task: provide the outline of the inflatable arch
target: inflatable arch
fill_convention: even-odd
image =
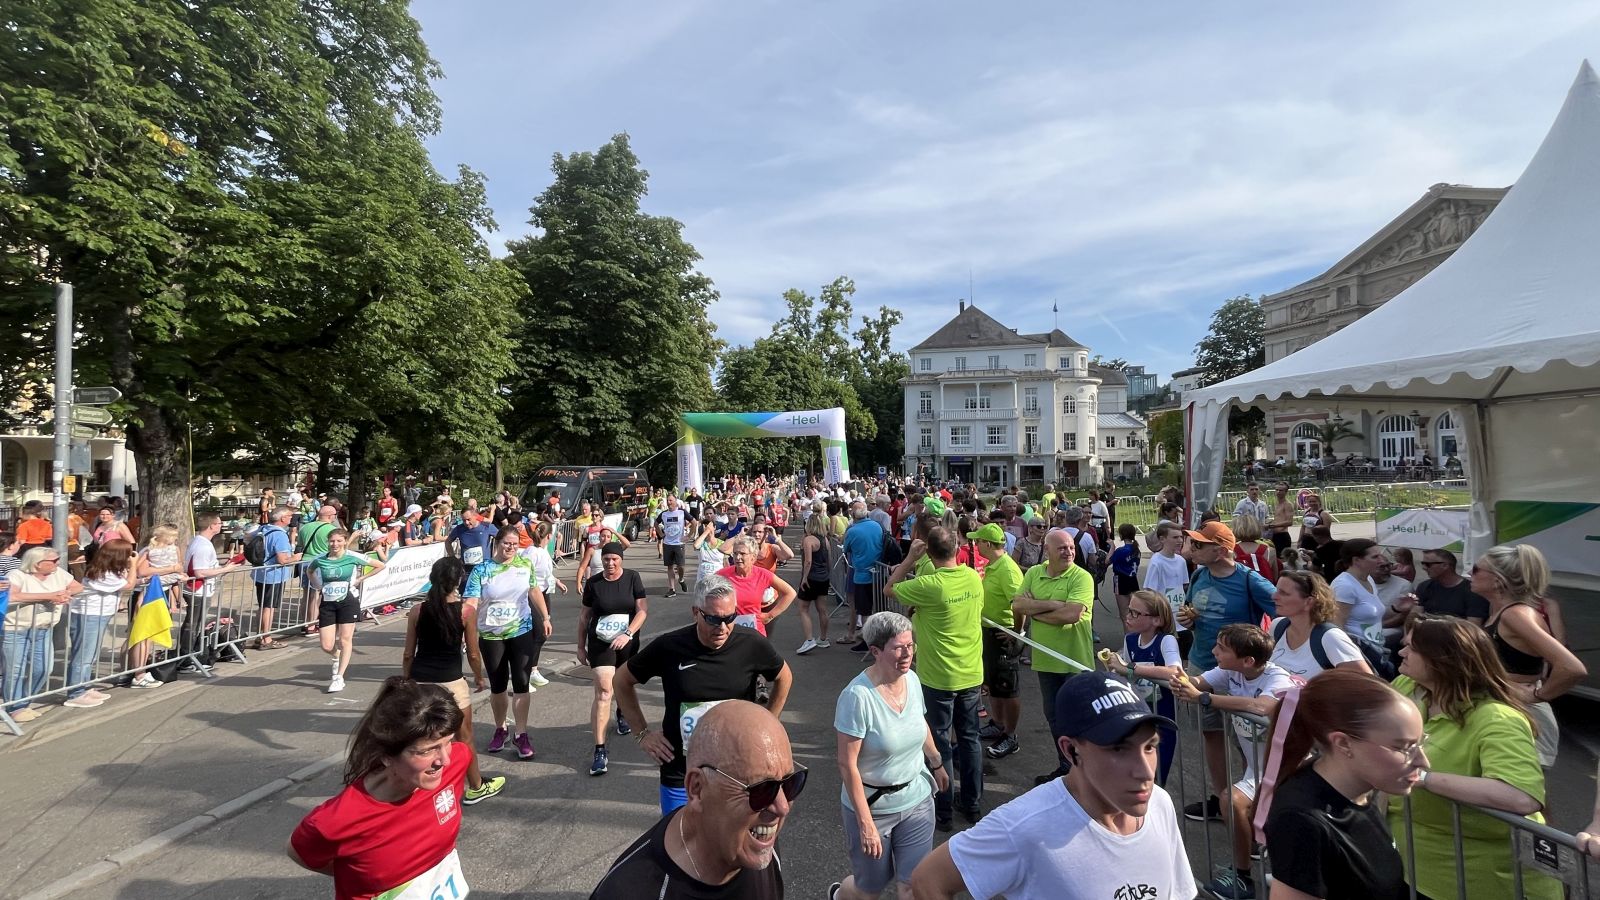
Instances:
[[[826,484],[837,484],[851,481],[845,439],[845,414],[842,408],[804,411],[743,413],[686,413],[682,415],[682,429],[678,446],[678,485],[684,490],[704,491],[702,445],[704,437],[777,437],[818,436],[822,441]]]

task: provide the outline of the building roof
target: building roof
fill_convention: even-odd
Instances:
[[[1128,379],[1123,371],[1091,363],[1088,368],[1090,376],[1099,378],[1103,386],[1128,385]]]
[[[957,315],[922,342],[914,346],[911,350],[956,349],[1035,345],[1036,341],[1015,332],[973,305],[967,305]]]
[[[1145,422],[1136,415],[1124,412],[1115,413],[1100,413],[1096,415],[1097,427],[1102,428],[1114,428],[1137,429],[1145,427]]]
[[[1058,328],[1049,332],[1023,335],[1035,342],[1045,344],[1053,348],[1059,348],[1088,349],[1083,345],[1077,342]]]
[[[1205,370],[1201,367],[1197,366],[1191,368],[1176,372],[1172,374],[1173,380],[1187,376],[1200,374]]]

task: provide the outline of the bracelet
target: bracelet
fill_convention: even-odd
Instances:
[[[938,761],[930,762],[925,759],[925,766],[930,771],[936,771],[939,769],[943,768],[942,761]]]
[[[647,727],[634,733],[636,743],[641,743],[650,732],[650,728]]]

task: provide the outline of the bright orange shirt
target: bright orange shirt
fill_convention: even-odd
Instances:
[[[50,520],[41,517],[21,521],[17,526],[16,539],[19,543],[26,545],[35,544],[50,544],[53,536],[53,528]]]

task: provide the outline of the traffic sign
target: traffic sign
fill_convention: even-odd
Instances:
[[[80,474],[89,474],[92,470],[92,457],[89,443],[74,440],[70,445],[69,452],[68,471]]]
[[[113,420],[111,413],[100,406],[92,406],[73,405],[71,415],[71,422],[80,424],[102,426],[110,425]]]
[[[98,429],[88,426],[74,424],[70,426],[69,434],[71,438],[75,440],[90,440],[99,436]]]
[[[122,394],[116,387],[104,386],[102,387],[84,387],[74,388],[72,402],[77,405],[90,406],[100,406],[113,403],[122,398]]]

